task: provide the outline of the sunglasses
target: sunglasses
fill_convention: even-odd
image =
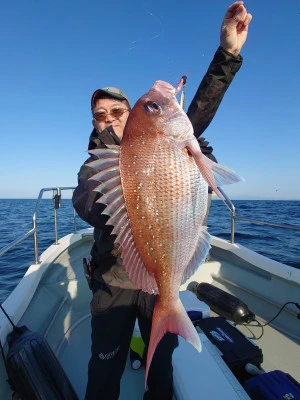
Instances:
[[[93,117],[96,121],[101,122],[105,121],[107,117],[107,115],[111,115],[114,118],[120,118],[126,111],[130,111],[129,110],[124,108],[119,107],[117,108],[113,108],[109,113],[105,111],[97,112],[94,115],[93,113]]]

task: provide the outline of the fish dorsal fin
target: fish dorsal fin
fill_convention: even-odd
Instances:
[[[192,257],[183,274],[182,280],[181,284],[185,283],[196,271],[200,265],[204,262],[205,258],[208,253],[210,248],[211,248],[210,243],[212,239],[211,235],[207,232],[207,227],[203,226],[200,232],[200,233],[196,247]]]
[[[97,202],[107,206],[102,213],[110,217],[106,224],[114,226],[112,234],[116,235],[115,243],[119,245],[123,265],[128,274],[129,278],[134,285],[142,290],[151,294],[158,294],[159,292],[154,276],[149,274],[136,248],[132,231],[127,211],[121,183],[119,165],[119,146],[114,147],[110,149],[104,149],[90,150],[89,153],[95,155],[98,159],[89,163],[87,165],[95,170],[95,175],[88,179],[101,182],[94,190],[103,194]]]

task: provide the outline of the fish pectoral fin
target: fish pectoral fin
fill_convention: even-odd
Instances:
[[[202,153],[199,144],[195,138],[195,141],[191,141],[187,144],[187,148],[190,153],[193,157],[202,175],[206,181],[212,189],[218,196],[218,197],[224,201],[224,197],[218,189],[218,186],[235,183],[235,182],[244,181],[244,179],[232,170],[215,162],[211,160]]]
[[[196,271],[198,268],[204,261],[208,253],[210,248],[211,248],[210,243],[212,239],[211,235],[208,233],[207,229],[208,228],[203,226],[200,231],[199,237],[196,246],[195,250],[191,259],[189,263],[184,271],[181,284],[185,283]]]
[[[129,225],[128,232],[125,236],[125,238],[119,241],[117,236],[116,242],[120,244],[122,262],[131,282],[138,288],[142,290],[147,293],[156,295],[160,293],[154,276],[150,275],[143,262],[137,249],[135,245],[134,240],[130,226]]]

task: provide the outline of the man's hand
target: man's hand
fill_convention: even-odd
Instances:
[[[221,26],[220,41],[221,46],[227,51],[231,53],[236,56],[239,54],[246,40],[248,32],[248,28],[252,18],[252,14],[248,14],[243,1],[237,1],[228,8]]]

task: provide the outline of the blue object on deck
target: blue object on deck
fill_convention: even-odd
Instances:
[[[246,381],[244,386],[247,393],[248,393],[252,400],[295,400],[300,399],[300,387],[298,382],[288,374],[279,370],[275,370],[270,372],[261,374],[251,378]]]

